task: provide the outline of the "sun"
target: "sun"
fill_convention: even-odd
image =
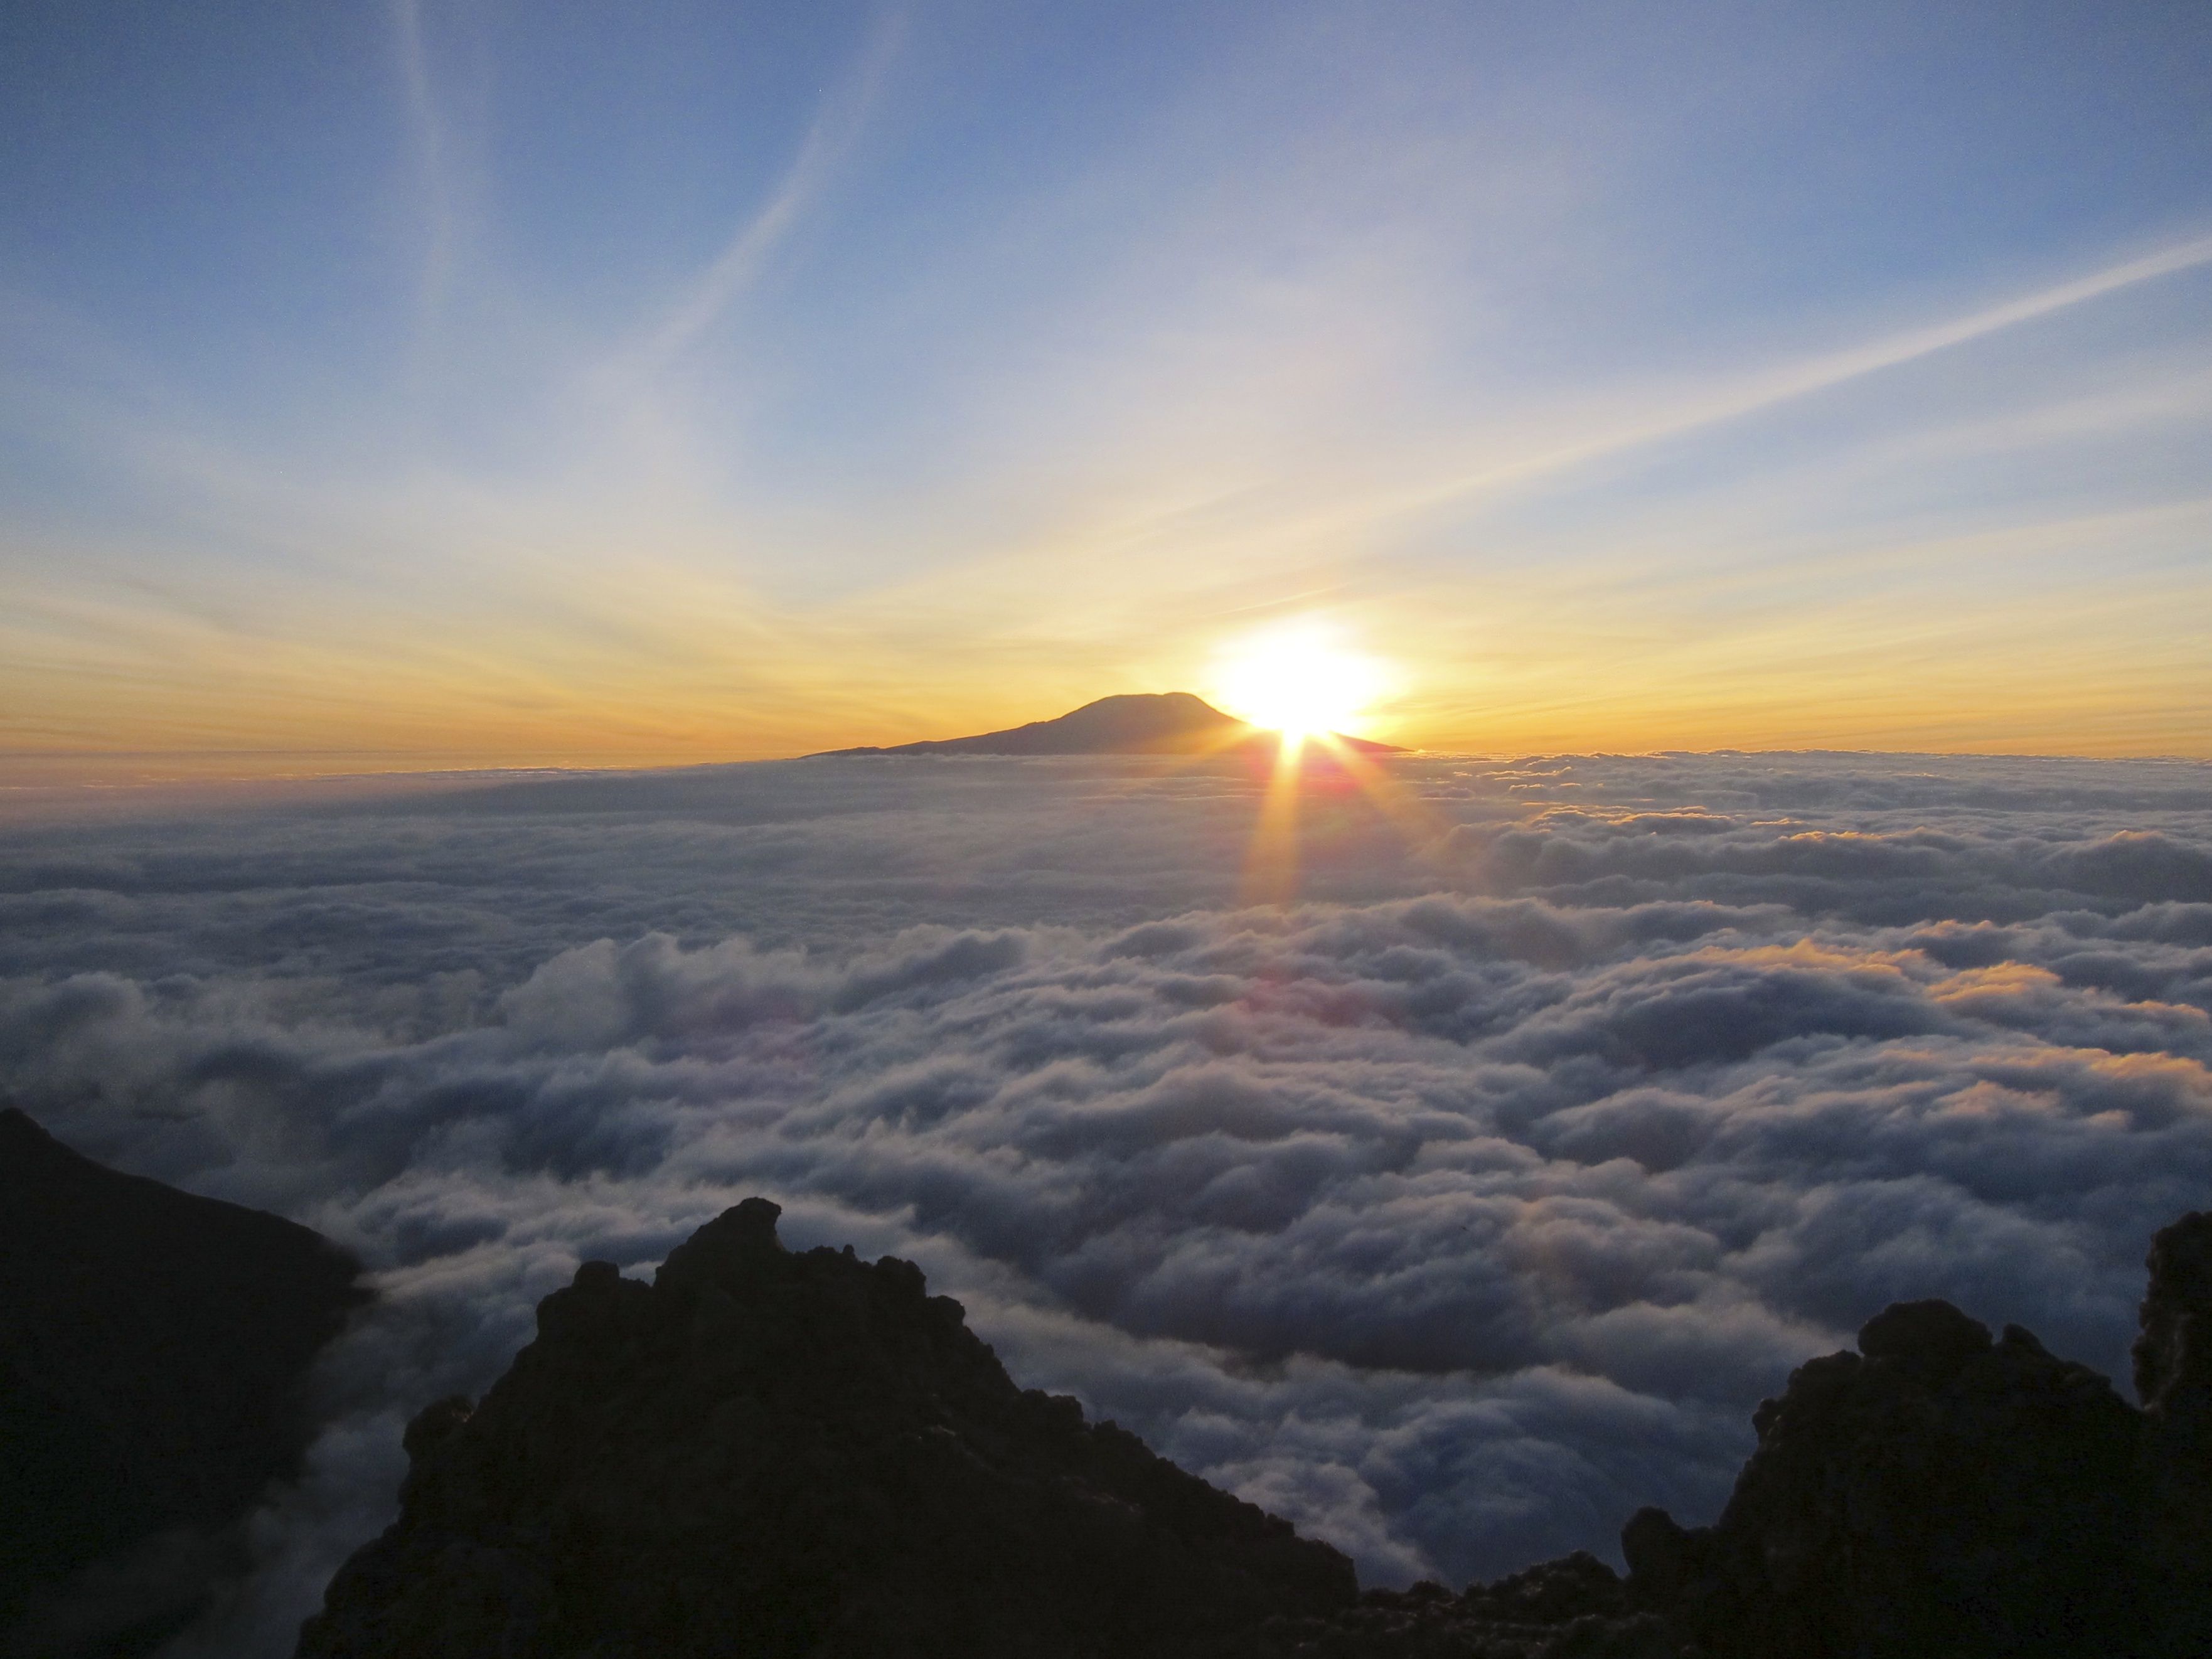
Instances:
[[[1310,622],[1288,624],[1242,639],[1224,650],[1214,680],[1224,711],[1294,739],[1328,733],[1355,722],[1382,688],[1382,672],[1374,660],[1343,647],[1326,625]]]

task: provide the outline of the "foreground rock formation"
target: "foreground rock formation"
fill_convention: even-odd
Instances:
[[[1687,1533],[1656,1509],[1639,1513],[1623,1534],[1635,1592],[1672,1612],[1721,1659],[1763,1654],[2139,1654],[2172,1624],[2172,1608],[2149,1592],[2140,1538],[2142,1506],[2136,1482],[2148,1425],[2099,1373],[2051,1357],[2025,1329],[2008,1326],[2000,1340],[1945,1302],[1894,1305],[1862,1329],[1858,1352],[1831,1355],[1800,1367],[1784,1397],[1758,1413],[1759,1444],[1717,1525]]]
[[[111,1655],[146,1651],[192,1617],[213,1579],[237,1565],[234,1527],[269,1483],[295,1473],[310,1430],[301,1389],[309,1362],[368,1293],[357,1285],[358,1266],[316,1233],[279,1218],[110,1170],[61,1146],[19,1109],[0,1107],[0,1653]]]
[[[773,1205],[755,1198],[698,1231],[646,1285],[595,1262],[539,1306],[539,1334],[481,1403],[440,1401],[412,1424],[401,1518],[340,1571],[299,1648],[303,1659],[400,1659],[458,1652],[532,1659],[653,1655],[912,1659],[1039,1655],[1330,1659],[2175,1659],[2205,1652],[2212,1614],[2212,1216],[2190,1216],[2157,1236],[2136,1358],[2142,1409],[2014,1327],[1997,1337],[1943,1302],[1897,1304],[1868,1323],[1856,1352],[1810,1361],[1754,1418],[1759,1442],[1719,1521],[1693,1530],[1647,1509],[1624,1532],[1628,1577],[1583,1554],[1456,1594],[1436,1584],[1359,1595],[1344,1557],[1162,1461],[1113,1425],[1087,1425],[1076,1401],[1022,1391],[910,1263],[780,1247]]]
[[[1018,1389],[950,1298],[927,1297],[920,1269],[890,1257],[872,1265],[829,1249],[787,1254],[775,1239],[776,1206],[755,1198],[726,1212],[672,1255],[650,1287],[594,1262],[540,1305],[538,1335],[482,1402],[434,1405],[410,1425],[401,1521],[342,1570],[301,1644],[304,1655],[817,1656],[1193,1655],[1279,1610],[1323,1611],[1353,1598],[1353,1573],[1345,1557],[1158,1458],[1127,1432],[1085,1422],[1076,1401]]]
[[[2098,1372],[2051,1356],[2026,1329],[2008,1326],[2000,1337],[1940,1300],[1893,1305],[1861,1329],[1857,1349],[1809,1361],[1753,1417],[1759,1443],[1714,1526],[1686,1530],[1656,1508],[1639,1511],[1624,1528],[1625,1583],[1595,1560],[1557,1562],[1496,1586],[1367,1598],[1373,1610],[1323,1626],[1309,1621],[1270,1651],[1312,1656],[1674,1656],[1692,1659],[2181,1659],[2212,1650],[2212,1215],[2192,1214],[2156,1235],[2135,1361],[2142,1409],[2127,1405]],[[1523,1583],[1548,1585],[1551,1626],[1509,1626],[1503,1603],[1529,1600]]]

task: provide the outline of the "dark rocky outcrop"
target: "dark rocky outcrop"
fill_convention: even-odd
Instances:
[[[1754,1418],[1759,1441],[1717,1523],[1686,1532],[1656,1509],[1640,1512],[1623,1534],[1635,1595],[1671,1613],[1721,1659],[1770,1655],[2118,1655],[2144,1652],[2154,1613],[2142,1597],[2136,1472],[2143,1419],[2095,1371],[2053,1358],[2025,1330],[2009,1326],[1999,1340],[1945,1302],[1893,1305],[1862,1329],[1859,1351],[1812,1360]]]
[[[2135,1382],[2145,1411],[2141,1481],[2149,1579],[2143,1592],[2176,1627],[2212,1633],[2212,1213],[2192,1213],[2155,1235],[2148,1259],[2149,1290],[2140,1312],[2141,1334],[2134,1349]]]
[[[236,1538],[225,1535],[270,1482],[295,1473],[310,1431],[301,1387],[310,1362],[363,1299],[356,1264],[316,1233],[277,1217],[110,1170],[61,1146],[19,1109],[0,1107],[0,1652],[123,1654],[145,1650],[192,1616],[214,1577],[235,1565]]]
[[[1659,1613],[1631,1606],[1624,1583],[1612,1569],[1584,1552],[1486,1584],[1474,1584],[1458,1595],[1432,1582],[1403,1591],[1369,1590],[1354,1607],[1326,1618],[1278,1618],[1224,1652],[1224,1659],[1694,1659],[1680,1627]]]
[[[1715,1526],[1685,1531],[1656,1509],[1639,1512],[1623,1533],[1633,1602],[1662,1611],[1717,1659],[1784,1654],[1817,1659],[1942,1654],[1961,1659],[2142,1656],[2172,1659],[2212,1651],[2212,1216],[2192,1213],[2155,1236],[2135,1359],[2141,1410],[2125,1404],[2100,1374],[2051,1356],[2027,1330],[2008,1326],[1999,1338],[1942,1301],[1895,1304],[1863,1328],[1858,1350],[1809,1361],[1754,1418],[1759,1442]]]
[[[966,738],[921,741],[884,747],[859,747],[826,751],[823,757],[948,755],[1048,756],[1140,754],[1206,755],[1262,745],[1272,754],[1276,734],[1222,713],[1191,693],[1117,695],[1100,699],[1060,717]],[[1364,753],[1400,753],[1394,746],[1337,734],[1332,742]]]
[[[1437,1586],[1363,1598],[1359,1609],[1325,1620],[1278,1621],[1258,1651],[1273,1659],[2201,1659],[2212,1645],[2212,1215],[2192,1214],[2156,1235],[2135,1361],[2142,1409],[2126,1404],[2100,1374],[2051,1356],[2027,1330],[2008,1326],[1999,1337],[1943,1301],[1895,1304],[1867,1323],[1853,1352],[1809,1361],[1753,1417],[1759,1443],[1714,1526],[1686,1530],[1656,1508],[1639,1511],[1624,1528],[1626,1583],[1595,1559],[1573,1557],[1456,1596]]]
[[[299,1650],[319,1658],[448,1655],[812,1657],[1196,1655],[1276,1612],[1323,1612],[1354,1600],[1352,1567],[1340,1553],[1175,1468],[1111,1424],[1087,1424],[1077,1401],[1019,1389],[949,1298],[928,1297],[920,1269],[890,1257],[872,1264],[827,1249],[789,1254],[776,1241],[777,1206],[756,1198],[725,1213],[671,1255],[650,1285],[592,1262],[538,1307],[538,1334],[481,1402],[434,1405],[411,1425],[401,1519],[340,1571]]]
[[[2191,1215],[2157,1235],[2136,1358],[2141,1409],[2015,1326],[1997,1336],[1944,1302],[1895,1304],[1865,1325],[1857,1350],[1810,1361],[1754,1417],[1759,1443],[1718,1522],[1691,1530],[1646,1509],[1624,1531],[1629,1577],[1583,1554],[1457,1593],[1435,1584],[1357,1595],[1343,1558],[1166,1464],[1111,1425],[1087,1425],[1074,1401],[1023,1393],[908,1263],[780,1249],[772,1206],[756,1199],[726,1213],[672,1255],[652,1287],[593,1263],[540,1307],[540,1335],[479,1406],[442,1401],[416,1420],[400,1522],[342,1571],[301,1644],[307,1659],[384,1659],[453,1652],[539,1656],[1210,1656],[1212,1659],[2174,1659],[2206,1653],[2212,1621],[2212,1216]]]

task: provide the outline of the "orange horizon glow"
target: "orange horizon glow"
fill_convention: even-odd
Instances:
[[[301,779],[457,771],[649,769],[785,760],[828,749],[954,737],[1054,717],[1094,698],[1071,695],[1055,702],[976,707],[976,713],[929,717],[905,709],[879,711],[848,723],[798,718],[757,725],[740,718],[646,724],[629,710],[592,730],[588,717],[544,726],[501,721],[471,731],[464,719],[358,731],[281,732],[277,743],[255,743],[258,733],[236,729],[126,731],[112,747],[73,732],[50,745],[22,733],[0,750],[0,787],[64,785],[121,787],[177,781]],[[1619,711],[1619,718],[1533,718],[1516,709],[1462,720],[1413,714],[1364,719],[1347,732],[1428,755],[1472,756],[1807,751],[2200,761],[2212,759],[2212,724],[2188,708],[2148,710],[2124,706],[2075,709],[2022,733],[1960,708],[1885,711],[1882,717],[1854,720],[1825,710],[1778,710],[1747,721],[1668,718],[1668,710]]]
[[[0,617],[0,782],[124,782],[165,775],[263,777],[533,767],[653,767],[781,758],[839,747],[961,736],[1053,717],[1113,692],[1193,690],[1232,714],[1250,715],[1224,684],[1244,644],[1300,639],[1359,672],[1331,696],[1346,711],[1327,728],[1433,753],[1503,754],[1785,750],[2212,757],[2212,695],[2191,695],[2206,660],[2183,595],[2155,615],[2113,614],[2094,627],[2032,595],[2000,592],[1980,606],[1930,605],[1912,649],[1892,649],[1871,605],[1731,629],[1639,623],[1629,600],[1595,596],[1570,615],[1499,585],[1480,615],[1462,615],[1441,593],[1236,629],[1208,620],[1219,609],[1165,578],[1156,611],[1125,600],[1055,611],[1012,634],[923,608],[767,630],[701,594],[680,626],[607,594],[615,644],[592,653],[492,629],[386,629],[373,617],[343,646],[301,643],[243,656],[216,635],[65,639]],[[1146,616],[1171,619],[1145,635]]]
[[[2197,89],[2164,46],[2055,128],[2048,99],[1920,100],[1851,167],[1771,68],[1650,21],[1653,73],[1628,98],[1580,53],[1576,25],[1505,51],[1479,13],[1443,9],[1416,27],[1227,27],[1213,45],[1237,88],[1131,31],[1114,75],[1086,84],[1116,120],[1036,120],[1028,47],[891,10],[854,30],[830,21],[769,99],[681,96],[636,104],[634,143],[572,154],[571,97],[634,98],[627,63],[687,63],[684,29],[623,38],[612,58],[504,64],[401,5],[387,52],[261,37],[173,66],[198,90],[115,116],[102,31],[57,9],[56,119],[27,127],[21,264],[0,294],[15,427],[1,436],[0,779],[714,763],[957,736],[1048,719],[1113,693],[1190,691],[1258,724],[1456,754],[1788,749],[2212,757],[2211,239],[2196,158]],[[213,195],[191,161],[256,100],[260,51],[300,86],[343,69],[353,97],[387,71],[392,115],[333,151],[307,105],[267,112],[301,131]],[[2051,133],[2108,161],[2112,191],[1984,213]],[[1721,155],[1786,157],[1751,188],[1682,191]],[[738,21],[705,49],[764,67],[794,40]],[[1822,237],[1784,234],[1774,214],[1819,175]],[[2095,84],[2052,38],[2053,93]],[[1559,95],[1520,95],[1539,64]]]
[[[71,647],[0,617],[0,783],[125,784],[167,776],[260,778],[535,767],[642,768],[783,758],[839,747],[961,736],[1051,718],[1114,692],[1190,690],[1241,717],[1233,672],[1255,653],[1282,673],[1312,653],[1339,679],[1297,721],[1432,753],[1477,755],[1788,750],[2198,758],[2212,757],[2212,696],[2185,694],[2206,672],[2186,605],[2088,629],[2073,615],[2007,599],[1930,610],[1911,651],[1884,647],[1875,618],[1833,607],[1811,618],[1767,619],[1758,630],[1656,628],[1601,595],[1569,617],[1500,586],[1479,617],[1461,616],[1441,596],[1233,629],[1211,623],[1198,594],[1079,611],[1089,634],[1044,619],[963,652],[943,641],[981,630],[983,621],[908,611],[767,630],[700,595],[680,627],[607,602],[619,647],[586,653],[495,630],[382,629],[374,617],[341,649],[299,645],[242,657],[212,635]],[[1145,636],[1143,617],[1172,619]]]

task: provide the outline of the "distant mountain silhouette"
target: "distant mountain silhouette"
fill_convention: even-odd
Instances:
[[[1056,718],[970,737],[829,750],[817,757],[952,754],[1036,756],[1134,754],[1199,755],[1216,753],[1249,745],[1273,747],[1277,733],[1224,714],[1191,693],[1112,695]],[[1335,734],[1333,741],[1364,754],[1404,752],[1393,745]]]

